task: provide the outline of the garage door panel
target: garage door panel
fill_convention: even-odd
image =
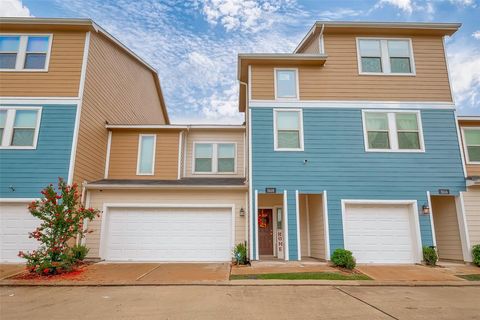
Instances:
[[[345,248],[351,250],[359,263],[415,263],[415,241],[414,224],[410,206],[406,205],[371,205],[347,204],[345,208],[344,219],[344,229]]]
[[[174,208],[115,208],[110,210],[106,217],[105,244],[105,259],[110,260],[155,261],[229,261],[231,254],[231,233],[232,225],[230,209],[206,208],[184,208],[180,209]]]

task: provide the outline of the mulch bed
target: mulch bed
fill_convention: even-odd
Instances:
[[[87,267],[92,263],[82,263],[77,265],[74,269],[68,272],[64,272],[57,274],[50,275],[46,275],[38,274],[33,272],[25,271],[12,277],[8,278],[8,280],[17,280],[40,281],[63,281],[61,280],[70,281],[79,281],[84,280],[84,273],[87,269]]]

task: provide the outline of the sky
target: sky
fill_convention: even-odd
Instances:
[[[451,38],[447,39],[447,52],[456,105],[460,115],[480,115],[480,0],[270,0],[135,0],[0,0],[0,16],[23,16],[77,18],[91,18],[157,69],[172,123],[221,123],[240,124],[244,118],[238,111],[238,85],[236,74],[238,53],[292,52],[316,20],[369,21],[461,22],[464,26]]]

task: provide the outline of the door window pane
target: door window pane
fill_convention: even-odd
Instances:
[[[153,163],[155,150],[155,146],[154,144],[155,140],[155,136],[142,136],[140,142],[140,153],[139,166],[138,170],[140,174],[153,174]]]
[[[293,98],[297,97],[296,76],[296,70],[276,70],[276,79],[277,97],[282,98]]]

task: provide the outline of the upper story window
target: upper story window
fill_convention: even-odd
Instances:
[[[205,143],[194,143],[194,173],[201,174],[231,174],[235,173],[236,157],[236,143]]]
[[[467,157],[467,162],[470,164],[480,164],[480,127],[474,127],[470,128],[464,128],[463,131],[464,137],[464,141]]]
[[[41,113],[41,108],[34,107],[30,108],[29,107],[25,108],[1,107],[0,110],[0,148],[17,149],[35,149],[37,144]]]
[[[398,112],[368,111],[364,111],[363,114],[365,147],[366,151],[419,152],[424,151],[424,145],[421,124],[420,113],[415,111]]]
[[[298,69],[276,69],[274,70],[275,74],[275,95],[276,99],[298,99]]]
[[[139,137],[138,158],[137,161],[137,175],[154,175],[155,154],[156,148],[156,134],[141,134]]]
[[[414,75],[415,73],[412,45],[410,39],[388,39],[366,38],[357,38],[358,61],[360,74],[381,74],[404,75]]]
[[[0,35],[0,71],[47,71],[49,59],[52,35]]]
[[[274,110],[274,141],[275,151],[303,151],[303,115],[301,110],[283,109],[285,110]]]

